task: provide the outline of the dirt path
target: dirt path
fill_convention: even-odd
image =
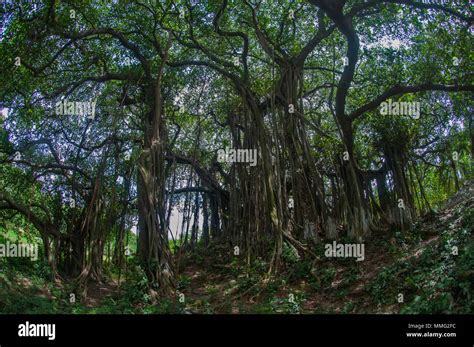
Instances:
[[[92,282],[88,284],[87,292],[87,296],[84,302],[84,306],[91,308],[99,307],[105,299],[114,295],[118,292],[118,282],[114,280],[106,283],[100,283]]]

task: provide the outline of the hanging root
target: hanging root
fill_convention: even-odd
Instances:
[[[303,254],[307,254],[311,256],[312,258],[317,259],[317,255],[313,252],[305,245],[299,241],[295,239],[292,235],[287,232],[283,232],[283,235],[286,240],[294,247],[295,247],[297,251],[301,251]]]

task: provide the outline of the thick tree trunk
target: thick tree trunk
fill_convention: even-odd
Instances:
[[[349,160],[343,160],[341,167],[341,175],[343,180],[346,204],[346,220],[345,222],[349,237],[358,239],[367,237],[370,231],[371,215],[367,201],[365,198],[363,190],[362,178],[356,166],[354,159],[350,156]]]
[[[71,275],[75,276],[79,275],[82,270],[84,266],[85,252],[85,243],[84,236],[79,228],[75,228],[72,235],[71,240],[72,251],[71,264]]]
[[[138,201],[139,223],[138,255],[146,273],[150,286],[150,293],[155,300],[158,295],[169,296],[174,292],[175,284],[174,272],[172,266],[167,234],[167,224],[165,220],[166,209],[164,200],[165,184],[165,134],[162,116],[163,110],[161,96],[161,75],[163,70],[161,68],[159,77],[150,91],[149,99],[153,106],[145,121],[144,147],[137,164],[137,195]]]
[[[343,181],[345,198],[345,225],[349,237],[359,239],[363,239],[368,236],[372,223],[372,214],[369,208],[368,201],[364,193],[364,180],[357,166],[354,156],[354,143],[352,122],[343,116],[338,118],[346,151],[340,161],[340,175]]]
[[[158,292],[158,293],[166,296],[171,294],[174,288],[174,276],[171,263],[167,236],[165,227],[166,223],[161,219],[164,215],[163,197],[162,192],[164,182],[160,168],[163,168],[164,160],[163,153],[158,143],[154,143],[152,146],[144,150],[139,158],[138,169],[138,192],[139,228],[139,257],[143,265],[149,281],[152,293]]]
[[[43,243],[44,251],[44,255],[49,266],[51,271],[51,276],[53,281],[60,278],[57,267],[57,262],[55,252],[55,250],[51,248],[50,240],[49,239],[48,235],[41,235],[41,236]]]
[[[282,75],[279,92],[282,100],[283,112],[280,120],[284,134],[283,138],[286,157],[280,161],[289,163],[288,169],[292,184],[292,194],[294,201],[296,235],[302,235],[303,229],[311,229],[312,239],[318,240],[320,233],[324,234],[327,228],[327,236],[333,239],[335,226],[333,218],[329,219],[325,200],[323,182],[314,162],[314,159],[309,150],[309,145],[305,129],[303,109],[300,101],[303,90],[302,80],[303,82],[302,67],[288,63],[282,70]]]
[[[211,194],[209,198],[210,202],[211,218],[210,231],[210,235],[212,240],[216,240],[220,235],[221,231],[220,230],[220,226],[219,207],[218,200],[215,194]]]
[[[385,157],[388,166],[392,173],[392,175],[394,186],[395,201],[391,208],[392,212],[396,217],[392,224],[402,228],[408,228],[416,217],[415,207],[412,193],[411,193],[405,171],[406,171],[406,161],[403,154],[398,150],[392,147],[385,149]]]
[[[193,222],[191,236],[191,240],[190,245],[191,249],[194,249],[198,241],[199,221],[199,215],[200,211],[199,204],[199,194],[197,191],[195,194],[194,207]]]
[[[261,114],[253,97],[247,90],[241,90],[241,95],[247,104],[252,123],[255,127],[256,137],[256,142],[259,150],[261,163],[264,193],[262,202],[266,216],[270,223],[270,230],[272,231],[274,240],[274,249],[271,262],[269,269],[269,274],[276,273],[279,271],[280,264],[283,247],[283,241],[282,220],[277,203],[276,198],[277,193],[273,176],[270,150],[265,127],[263,120],[263,115]],[[252,179],[251,184],[260,184],[260,182],[255,182]],[[265,225],[260,229],[265,230]]]

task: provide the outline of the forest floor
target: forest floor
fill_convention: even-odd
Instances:
[[[255,261],[250,268],[244,259],[230,253],[228,245],[215,245],[211,248],[201,249],[181,259],[177,285],[178,293],[174,299],[151,303],[146,290],[146,279],[137,270],[128,272],[119,285],[116,274],[110,274],[108,283],[90,283],[85,300],[71,304],[67,294],[74,290],[66,284],[59,285],[50,283],[41,277],[41,269],[25,271],[8,269],[0,272],[0,313],[165,313],[334,313],[474,313],[472,284],[474,280],[474,243],[472,235],[474,223],[474,183],[470,182],[448,200],[444,208],[424,216],[409,231],[391,230],[383,234],[374,235],[365,244],[365,260],[358,262],[353,259],[325,258],[323,247],[316,253],[321,255],[317,260],[298,259],[288,248],[284,250],[284,269],[280,276],[269,279],[266,275],[268,264],[263,261]]]
[[[474,279],[474,253],[472,233],[474,222],[474,184],[471,182],[449,200],[444,208],[421,218],[412,229],[404,232],[392,230],[382,235],[374,235],[365,244],[365,261],[357,262],[353,259],[340,259],[321,257],[317,261],[307,262],[286,258],[287,268],[280,278],[269,281],[258,271],[249,270],[235,258],[231,261],[223,254],[224,250],[214,249],[215,255],[195,255],[185,260],[193,265],[186,266],[180,278],[184,280],[182,292],[189,302],[186,311],[201,313],[397,313],[466,311],[472,313],[472,288],[468,283]]]

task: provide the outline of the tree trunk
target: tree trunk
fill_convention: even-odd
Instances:
[[[208,204],[208,200],[207,193],[203,193],[202,195],[203,203],[203,232],[202,236],[204,244],[207,247],[209,244],[209,237],[210,239],[209,230],[209,219]]]
[[[170,296],[174,292],[175,284],[174,272],[172,266],[168,241],[165,214],[164,194],[165,186],[164,126],[162,116],[161,86],[159,77],[154,86],[153,92],[148,99],[153,100],[153,107],[145,122],[145,131],[144,148],[138,160],[137,183],[137,195],[138,201],[139,223],[138,255],[149,281],[150,293],[155,300],[158,295]]]

